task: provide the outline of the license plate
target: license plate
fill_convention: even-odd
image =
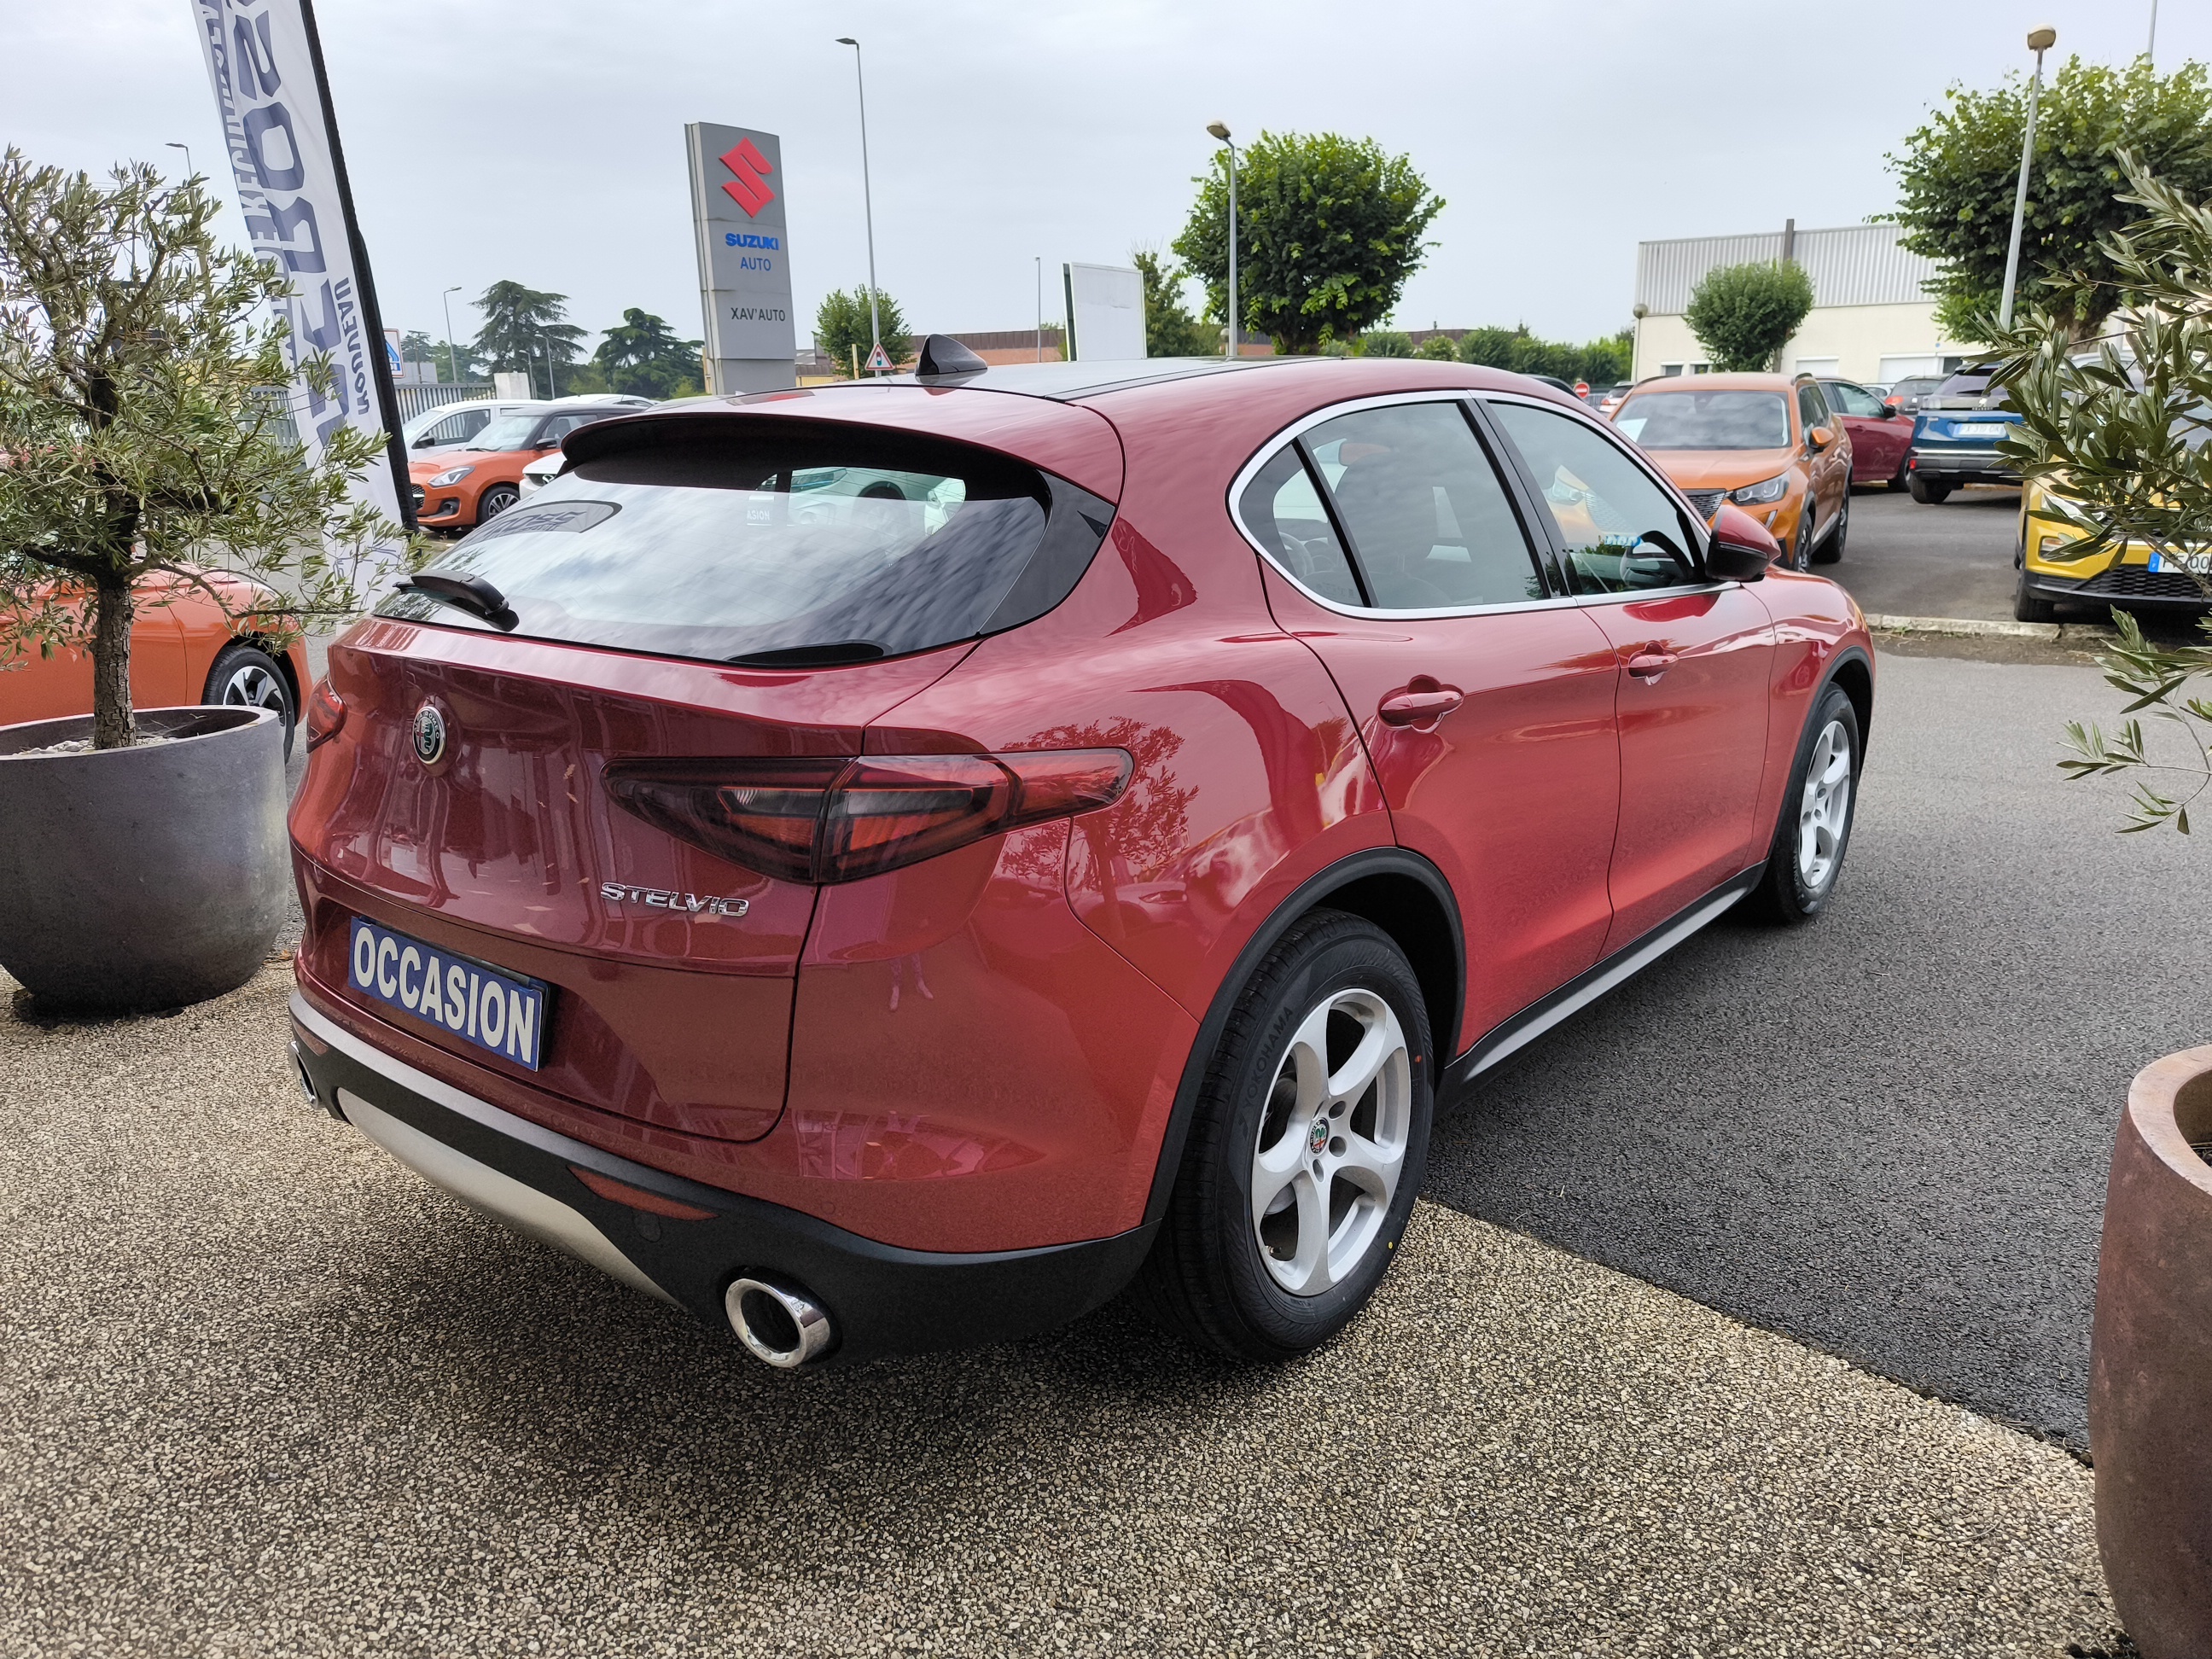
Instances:
[[[2212,550],[2176,555],[2154,551],[2148,556],[2148,567],[2154,573],[2166,570],[2182,571],[2198,575],[2212,574]]]
[[[549,988],[533,979],[507,973],[356,917],[351,923],[349,974],[354,988],[371,999],[440,1027],[477,1048],[537,1071],[545,1029]]]
[[[1954,436],[1961,440],[2000,440],[2007,434],[2009,427],[2003,423],[1964,423],[1954,428]]]

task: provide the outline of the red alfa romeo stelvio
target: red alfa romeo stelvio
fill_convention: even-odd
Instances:
[[[1786,924],[1812,917],[1832,895],[1849,836],[1874,687],[1863,619],[1829,580],[1772,568],[1774,541],[1726,505],[1710,528],[1642,454],[1572,399],[1514,374],[1425,361],[1288,359],[994,367],[933,337],[915,374],[876,382],[686,401],[587,426],[567,438],[562,475],[447,550],[336,643],[307,714],[311,760],[290,820],[307,924],[291,1008],[302,1082],[322,1106],[465,1200],[722,1328],[778,1367],[1002,1340],[1068,1322],[1125,1288],[1198,1343],[1253,1360],[1293,1357],[1343,1328],[1381,1281],[1421,1183],[1436,1104],[1741,900]]]

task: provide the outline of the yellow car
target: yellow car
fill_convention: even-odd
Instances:
[[[2021,530],[2014,559],[2019,573],[2014,610],[2019,621],[2053,622],[2058,603],[2086,605],[2103,611],[2113,605],[2212,609],[2212,598],[2200,577],[2212,577],[2212,550],[2202,549],[2183,554],[2154,552],[2145,543],[2132,542],[2083,557],[2068,559],[2069,550],[2088,538],[2080,530],[2048,515],[2046,487],[2039,481],[2029,481],[2021,491]]]

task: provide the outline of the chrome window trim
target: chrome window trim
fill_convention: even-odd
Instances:
[[[1567,414],[1600,431],[1650,477],[1655,477],[1681,507],[1686,521],[1695,526],[1699,522],[1678,489],[1589,414],[1536,396],[1474,387],[1371,395],[1331,404],[1301,417],[1272,435],[1232,477],[1227,495],[1228,516],[1239,534],[1275,573],[1308,599],[1332,613],[1355,619],[1382,622],[1408,622],[1632,603],[1741,586],[1738,582],[1706,580],[1617,593],[1571,594],[1476,606],[1423,609],[1374,608],[1345,605],[1314,591],[1290,572],[1244,523],[1238,507],[1244,490],[1262,468],[1307,430],[1340,416],[1369,409],[1431,402],[1511,402]],[[1532,569],[1541,576],[1540,566],[1532,556]],[[1545,550],[1531,547],[1533,556]]]

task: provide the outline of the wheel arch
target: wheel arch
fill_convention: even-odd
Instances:
[[[1395,846],[1370,848],[1352,854],[1307,879],[1274,909],[1241,950],[1212,999],[1185,1065],[1164,1136],[1145,1214],[1147,1225],[1159,1221],[1173,1189],[1197,1102],[1213,1051],[1231,1013],[1268,951],[1297,921],[1316,909],[1329,908],[1359,916],[1383,930],[1403,951],[1422,988],[1431,1030],[1431,1076],[1440,1082],[1456,1049],[1466,981],[1464,934],[1456,900],[1441,870],[1419,854]]]
[[[1860,730],[1860,766],[1863,767],[1866,750],[1869,740],[1874,699],[1872,666],[1863,649],[1852,646],[1841,653],[1828,672],[1827,682],[1842,689],[1851,702]]]
[[[226,639],[210,659],[202,690],[204,697],[215,690],[216,678],[223,656],[234,645],[246,645],[262,651],[276,662],[289,693],[296,720],[304,711],[304,688],[301,685],[289,652],[282,647],[273,637],[257,632],[240,632]]]

